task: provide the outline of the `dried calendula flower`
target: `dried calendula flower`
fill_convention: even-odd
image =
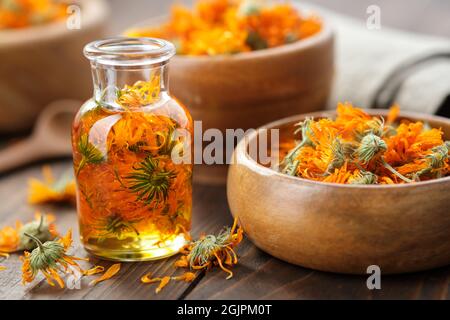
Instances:
[[[15,227],[7,226],[0,230],[0,252],[12,253],[22,250],[31,250],[37,247],[37,242],[24,234],[28,234],[36,238],[42,242],[53,240],[58,234],[55,225],[53,224],[54,216],[37,213],[34,221],[24,224],[17,222]]]
[[[20,240],[19,235],[19,231],[21,227],[21,223],[16,223],[16,227],[15,228],[13,227],[7,226],[0,230],[0,252],[2,255],[7,253],[11,253],[17,251],[19,246]]]
[[[44,179],[43,181],[33,178],[29,180],[28,202],[31,204],[58,203],[75,203],[76,199],[76,188],[74,179],[72,174],[67,173],[62,175],[59,179],[55,179],[49,166],[44,166],[42,170]]]
[[[172,280],[179,281],[192,282],[195,278],[196,277],[195,273],[190,272],[186,272],[179,276],[174,276],[172,277],[168,276],[152,278],[152,274],[150,273],[147,274],[142,277],[141,278],[141,282],[146,284],[155,283],[159,282],[159,284],[155,291],[157,294]]]
[[[55,285],[54,281],[62,288],[66,287],[61,277],[60,273],[70,274],[74,274],[75,270],[81,274],[83,274],[82,268],[77,264],[76,260],[82,260],[87,261],[88,259],[79,258],[74,256],[68,255],[67,251],[70,247],[72,243],[72,234],[70,229],[66,236],[55,241],[48,241],[43,243],[37,238],[26,233],[25,236],[29,237],[35,241],[38,247],[31,252],[25,251],[25,255],[21,259],[23,263],[22,268],[22,280],[23,284],[29,283],[33,281],[40,271],[45,277],[49,285],[53,286]]]
[[[6,260],[9,256],[9,254],[5,253],[1,253],[0,251],[0,257],[4,257]],[[2,266],[0,266],[0,271],[5,270],[6,270],[6,267]]]
[[[115,275],[120,271],[121,265],[119,262],[118,264],[114,264],[102,275],[98,278],[90,282],[90,286],[93,286],[100,282],[107,280],[111,278]]]
[[[289,3],[272,3],[262,0],[197,0],[192,9],[179,5],[173,6],[168,22],[158,27],[140,28],[128,31],[125,35],[135,37],[154,37],[167,39],[175,43],[179,54],[190,55],[210,55],[233,54],[275,47],[287,44],[307,38],[319,32],[322,27],[321,19],[310,14],[305,14]]]
[[[63,19],[67,16],[66,10],[68,6],[68,2],[55,0],[2,0],[0,3],[0,29],[9,29],[22,28],[51,22]]]
[[[395,123],[399,117],[399,105],[394,105],[388,113],[387,121],[382,117],[372,116],[348,103],[338,103],[337,118],[307,119],[308,125],[301,130],[301,140],[293,143],[284,142],[280,144],[280,154],[286,155],[279,166],[280,171],[287,174],[311,180],[347,184],[389,184],[408,183],[439,178],[447,176],[450,172],[448,143],[443,140],[443,133],[441,129],[431,127],[419,121],[412,122],[402,118],[400,123]],[[296,134],[300,133],[297,129]]]

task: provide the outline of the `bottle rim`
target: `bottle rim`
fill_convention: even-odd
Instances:
[[[84,47],[84,54],[90,61],[104,65],[119,66],[142,66],[165,63],[173,57],[176,53],[175,46],[170,42],[162,39],[141,37],[140,38],[120,37],[115,37],[91,42]]]

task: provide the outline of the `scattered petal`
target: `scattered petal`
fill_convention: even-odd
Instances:
[[[84,275],[86,276],[90,276],[100,273],[104,272],[105,268],[102,266],[96,266],[88,270],[84,271]]]
[[[118,264],[113,264],[103,275],[96,279],[90,282],[90,286],[93,286],[100,282],[107,280],[111,278],[115,275],[120,271],[121,265],[120,263],[116,263]]]

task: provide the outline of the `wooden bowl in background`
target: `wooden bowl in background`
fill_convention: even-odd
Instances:
[[[66,26],[66,20],[22,29],[0,30],[0,132],[11,132],[29,129],[33,124],[42,108],[55,100],[62,99],[75,99],[84,100],[92,95],[92,83],[89,65],[83,56],[82,51],[85,44],[95,39],[102,38],[105,34],[105,27],[109,9],[105,0],[80,0],[72,2],[81,8],[81,30],[69,30]]]
[[[238,144],[234,154],[235,164],[230,165],[227,188],[228,201],[233,215],[239,217],[246,234],[257,247],[280,259],[309,268],[340,273],[365,274],[368,266],[379,265],[383,274],[420,271],[450,264],[450,214],[448,205],[450,201],[450,177],[412,184],[373,186],[342,185],[311,181],[282,174],[257,163],[247,152],[248,143],[257,138],[258,131]],[[317,113],[291,117],[269,124],[263,128],[279,128],[281,140],[292,133],[292,125],[308,116],[320,117],[334,115],[327,113]],[[434,127],[441,127],[447,139],[450,139],[450,120],[441,117],[403,113],[402,117],[417,121],[424,120]]]
[[[322,30],[317,34],[291,44],[263,50],[232,55],[210,56],[175,56],[170,66],[170,88],[173,95],[186,105],[195,120],[201,120],[203,131],[213,127],[225,133],[225,129],[243,129],[256,128],[273,120],[301,113],[310,112],[324,109],[331,90],[334,71],[334,34],[329,24],[324,20]],[[226,180],[227,165],[196,165],[193,180],[200,182],[218,184],[224,184]],[[158,25],[167,18],[161,17],[152,19],[131,28],[132,29]]]

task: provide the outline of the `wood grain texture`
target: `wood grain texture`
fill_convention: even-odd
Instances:
[[[127,263],[122,265],[122,269],[116,277],[92,287],[87,286],[92,277],[83,280],[81,290],[64,290],[50,287],[42,278],[31,286],[22,286],[19,255],[14,254],[8,260],[0,261],[0,265],[5,265],[8,269],[0,273],[0,300],[9,299],[110,299],[118,300],[125,299],[400,299],[450,299],[449,289],[450,267],[420,273],[382,277],[382,291],[371,291],[366,288],[366,276],[350,276],[319,272],[295,266],[281,261],[259,250],[246,238],[238,249],[239,264],[233,269],[235,277],[227,281],[224,273],[217,270],[204,274],[199,274],[194,283],[172,282],[158,296],[154,292],[156,285],[140,284],[140,277],[149,271],[157,275],[164,275],[176,272],[172,265],[174,257],[156,262]],[[74,254],[80,256],[88,256],[79,243],[75,209],[71,207],[49,206],[32,207],[26,204],[26,187],[28,178],[41,176],[41,165],[37,165],[0,177],[0,227],[13,224],[17,220],[32,220],[35,211],[52,212],[57,216],[57,224],[60,231],[65,232],[71,227],[74,231]],[[218,232],[222,226],[231,224],[232,220],[226,200],[225,188],[208,186],[194,185],[193,234],[195,238],[202,232]],[[71,169],[71,161],[58,161],[51,164],[57,174]],[[107,266],[111,263],[92,258],[91,263]]]

